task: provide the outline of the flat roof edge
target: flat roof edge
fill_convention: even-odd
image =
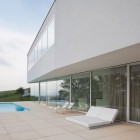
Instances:
[[[32,48],[34,43],[38,36],[46,20],[51,10],[54,5],[54,3],[57,1],[55,0],[54,1],[49,10],[40,28],[31,46],[27,54],[27,57],[30,52]]]

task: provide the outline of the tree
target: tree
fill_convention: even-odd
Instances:
[[[23,95],[24,93],[24,89],[21,87],[19,88],[15,91],[15,94],[18,94]]]
[[[59,85],[63,88],[59,90],[59,97],[58,98],[62,100],[69,100],[70,84],[70,80],[68,79],[64,79],[66,80],[62,80],[64,81]]]

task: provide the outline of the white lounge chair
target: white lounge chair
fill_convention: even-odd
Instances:
[[[71,111],[74,105],[74,103],[69,103],[69,105],[65,108],[60,108],[60,113],[63,113],[65,111]]]
[[[72,109],[74,105],[73,101],[72,103],[70,103],[67,107],[67,109],[72,110]]]
[[[78,116],[66,117],[65,119],[72,122],[85,126],[89,128],[95,127],[99,126],[106,125],[113,123],[118,113],[118,110],[117,109],[113,109],[109,108],[99,107],[91,106],[89,110],[86,114],[87,115]]]
[[[55,107],[54,110],[57,112],[67,108],[68,107],[70,103],[69,102],[65,102],[63,106],[62,107],[60,106]]]

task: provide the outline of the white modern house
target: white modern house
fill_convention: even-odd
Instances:
[[[117,118],[118,120],[138,123],[140,122],[140,49],[140,0],[65,0],[55,0],[38,33],[28,53],[28,73],[27,71],[28,82],[31,83],[31,95],[33,100],[37,100],[50,106],[54,105],[62,104],[66,101],[73,102],[75,103],[73,109],[86,112],[90,106],[102,106],[119,109],[119,114]]]

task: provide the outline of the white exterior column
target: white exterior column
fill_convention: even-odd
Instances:
[[[40,102],[40,81],[39,83],[39,104]]]
[[[71,99],[72,87],[72,76],[70,74],[70,102],[71,104]]]
[[[129,120],[130,110],[130,66],[131,65],[127,64],[127,105],[126,106],[127,109],[126,112],[127,110],[126,115],[127,122],[131,121]]]
[[[47,86],[47,81],[46,83],[46,105],[48,105],[48,98],[47,95],[48,97]]]
[[[91,96],[92,86],[91,88],[92,84],[91,81],[92,83],[92,71],[90,71],[90,107],[91,105]]]

